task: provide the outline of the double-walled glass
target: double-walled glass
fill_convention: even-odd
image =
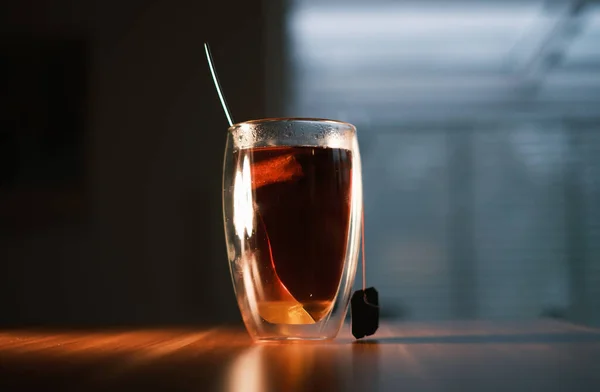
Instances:
[[[224,165],[223,186],[224,223],[229,262],[233,284],[241,314],[250,335],[256,340],[301,339],[330,339],[336,336],[344,320],[355,275],[359,248],[362,207],[361,165],[355,127],[351,124],[329,120],[288,118],[256,120],[235,124],[228,131]]]

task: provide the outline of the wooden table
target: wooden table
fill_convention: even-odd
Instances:
[[[381,326],[376,338],[355,342],[346,327],[335,341],[323,343],[252,344],[243,329],[88,331],[61,332],[57,331],[10,330],[0,331],[0,391],[25,390],[59,391],[64,390],[91,391],[102,390],[287,391],[438,391],[600,391],[600,330],[554,321],[538,321],[525,323],[451,322],[431,324],[388,323]]]

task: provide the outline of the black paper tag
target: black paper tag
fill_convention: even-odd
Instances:
[[[357,339],[372,335],[377,331],[379,323],[379,311],[378,292],[373,286],[364,290],[357,290],[353,295],[351,299],[352,335]]]

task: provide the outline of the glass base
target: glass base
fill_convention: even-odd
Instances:
[[[324,320],[311,324],[277,324],[271,323],[263,319],[257,322],[252,322],[252,320],[245,320],[246,327],[253,340],[257,342],[277,342],[312,341],[325,341],[335,339],[342,324],[338,319],[333,322]]]

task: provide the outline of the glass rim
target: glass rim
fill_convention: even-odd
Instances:
[[[271,123],[283,123],[287,122],[294,123],[323,123],[342,128],[346,128],[356,132],[356,127],[350,123],[337,120],[323,118],[301,117],[274,117],[272,118],[266,118],[249,120],[233,124],[228,128],[228,132],[232,132],[246,126],[251,127],[253,126]]]

